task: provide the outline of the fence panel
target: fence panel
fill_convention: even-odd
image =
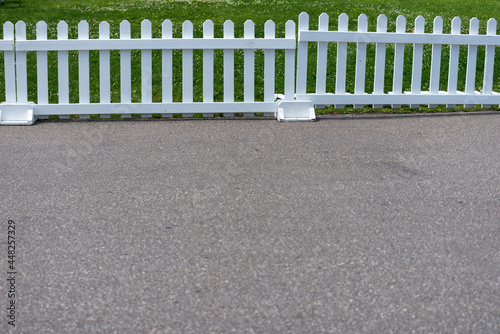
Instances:
[[[406,19],[403,15],[397,18],[395,32],[387,32],[387,24],[385,16],[378,17],[376,31],[372,32],[367,30],[367,19],[365,15],[358,16],[358,31],[348,31],[347,26],[348,17],[344,14],[339,16],[339,26],[337,31],[326,31],[321,26],[316,30],[310,30],[308,26],[308,16],[304,13],[299,16],[297,75],[297,100],[311,100],[316,106],[331,105],[342,107],[347,104],[357,108],[368,105],[378,108],[388,104],[397,109],[403,105],[415,108],[425,104],[432,108],[442,104],[452,108],[459,104],[469,108],[478,105],[489,106],[500,103],[500,95],[493,91],[494,50],[496,45],[500,45],[500,39],[496,34],[496,21],[492,20],[488,21],[488,31],[486,35],[479,35],[479,21],[475,18],[470,21],[469,35],[461,34],[461,22],[459,18],[454,18],[451,23],[451,34],[443,34],[443,20],[439,17],[435,18],[433,33],[425,33],[425,21],[422,16],[416,17],[414,32],[406,33]],[[324,91],[323,77],[325,73],[318,73],[315,93],[306,93],[308,63],[307,50],[309,41],[318,43],[317,71],[324,71],[325,43],[337,43],[337,65],[335,93]],[[356,68],[354,94],[347,93],[345,89],[347,52],[347,43],[356,43]],[[375,44],[375,59],[373,93],[366,93],[365,80],[367,62],[372,62],[367,57],[366,46],[369,42]],[[486,45],[485,72],[483,83],[483,92],[475,91],[478,51],[478,45]],[[384,92],[385,67],[387,67],[385,53],[387,44],[394,44],[394,56],[391,92]],[[450,45],[447,91],[443,92],[439,90],[441,70],[442,45]],[[424,68],[424,44],[432,44],[432,52],[430,70],[430,83],[428,91],[422,91],[423,73],[428,73]],[[460,46],[468,46],[467,71],[464,91],[459,91]],[[411,91],[404,91],[403,83],[407,84],[405,65],[405,44],[413,44],[413,54],[411,68]]]
[[[193,38],[193,24],[186,20],[182,26],[182,38],[172,38],[172,22],[167,20],[162,23],[162,38],[152,38],[152,27],[149,19],[141,22],[141,38],[132,39],[130,22],[121,21],[119,38],[110,38],[110,25],[106,22],[99,23],[99,39],[89,39],[89,25],[84,20],[78,24],[78,39],[68,39],[68,25],[62,20],[57,26],[57,39],[47,39],[47,26],[43,21],[37,24],[36,40],[26,40],[26,25],[19,21],[15,28],[5,24],[4,41],[12,41],[10,50],[8,42],[1,45],[5,53],[6,83],[6,100],[20,104],[27,104],[27,77],[26,54],[33,51],[37,53],[37,70],[38,99],[34,109],[35,114],[42,119],[54,114],[64,118],[77,113],[83,118],[89,118],[91,114],[98,114],[105,119],[116,113],[126,118],[136,113],[150,118],[154,112],[164,116],[173,116],[174,112],[190,118],[195,111],[211,117],[215,111],[231,117],[238,112],[250,117],[257,113],[263,113],[267,116],[275,116],[278,109],[275,91],[275,49],[285,49],[285,98],[294,100],[295,54],[295,25],[292,21],[286,22],[286,38],[275,38],[275,24],[271,21],[266,22],[264,38],[255,38],[255,24],[247,20],[243,38],[235,38],[233,21],[224,22],[224,38],[214,38],[214,24],[210,21],[204,22],[204,38]],[[224,102],[214,102],[214,73],[219,73],[214,67],[214,49],[223,49],[224,57],[223,71],[224,83]],[[255,49],[265,50],[264,101],[256,101],[255,96]],[[56,103],[49,103],[49,93],[47,51],[57,51],[58,99]],[[234,53],[236,49],[244,49],[244,97],[242,102],[235,102],[235,60]],[[197,48],[203,51],[203,102],[194,102],[194,52]],[[97,103],[90,103],[90,62],[89,55],[92,50],[99,51],[99,98]],[[182,93],[181,102],[173,102],[173,50],[182,50]],[[70,103],[69,88],[73,84],[69,79],[69,51],[78,51],[78,71],[79,103]],[[120,103],[112,102],[111,50],[118,50],[120,59]],[[153,63],[152,50],[161,50],[161,102],[153,102]],[[140,102],[132,103],[133,65],[132,50],[140,50],[140,83],[141,93]],[[14,55],[14,31],[16,31],[16,62],[11,59]],[[17,85],[11,83],[13,79],[17,81]],[[13,87],[17,87],[17,92],[13,91]],[[13,70],[14,62],[17,68]]]

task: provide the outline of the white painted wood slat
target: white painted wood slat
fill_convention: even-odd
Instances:
[[[173,72],[172,68],[173,58],[173,53],[171,49],[163,49],[162,52],[162,102],[167,103],[171,103],[173,100]],[[166,39],[170,40],[173,36],[172,31],[172,23],[169,19],[162,22],[162,39]],[[171,112],[167,110],[162,111],[162,117],[171,117],[173,116]]]
[[[25,51],[18,51],[16,48],[16,56],[15,61],[16,65],[17,101],[19,103],[28,103],[27,92],[27,66],[26,61],[27,59]],[[21,41],[26,40],[26,26],[24,22],[20,21],[15,24],[15,35],[16,41]]]
[[[238,49],[248,50],[265,49],[286,49],[293,50],[297,47],[295,38],[269,40],[262,38],[249,39],[241,38],[227,40],[223,38],[215,38],[211,40],[206,40],[202,38],[195,38],[188,40],[178,39],[168,39],[156,38],[147,40],[139,39],[134,39],[127,41],[117,39],[113,39],[106,41],[95,39],[85,40],[78,40],[74,39],[63,42],[55,40],[40,41],[34,40],[22,41],[15,46],[18,51],[64,51],[95,50],[99,51],[104,50],[128,50],[132,49],[137,50],[170,49],[175,50],[191,49],[196,46],[194,49],[221,49],[225,50]]]
[[[37,54],[37,99],[38,103],[44,104],[48,104],[48,72],[47,51],[38,51]],[[43,21],[39,21],[36,26],[36,36],[37,40],[47,40],[47,24]]]
[[[229,103],[234,102],[234,50],[224,50],[224,101]],[[224,39],[234,39],[234,22],[227,20],[224,24]],[[234,116],[234,113],[224,113],[224,116],[229,117]]]
[[[431,94],[438,94],[439,92],[440,78],[441,66],[442,44],[433,44],[432,47],[431,66],[430,81],[430,85],[429,89]],[[443,30],[443,19],[439,16],[434,19],[433,34],[442,34]],[[431,108],[437,108],[437,105],[433,104],[429,104],[428,107]]]
[[[393,94],[401,94],[402,92],[403,75],[404,65],[404,54],[405,44],[401,43],[396,43],[395,46],[394,64],[393,83]],[[400,33],[402,34],[406,32],[406,19],[403,15],[399,15],[397,19],[396,24],[396,33]],[[402,104],[392,104],[392,108],[400,108]]]
[[[336,83],[335,94],[339,95],[341,94],[345,94],[346,84],[346,75],[347,53],[347,42],[337,42],[337,51],[336,74]],[[338,30],[342,32],[348,32],[348,18],[347,14],[343,13],[338,17]],[[335,104],[335,108],[339,109],[344,108],[344,104]]]
[[[68,51],[58,51],[58,88],[59,104],[69,104],[69,55]],[[57,26],[57,39],[66,41],[68,38],[68,25],[65,21],[60,21]],[[59,119],[69,119],[69,115],[59,115]]]
[[[483,80],[483,94],[488,95],[492,95],[493,76],[494,70],[495,48],[494,44],[486,46],[485,55],[484,75]],[[493,18],[488,21],[487,26],[487,35],[493,36],[496,35],[497,25],[497,21]],[[491,104],[482,104],[482,108],[487,108],[487,109],[491,108]]]
[[[452,95],[457,93],[458,70],[459,60],[459,47],[461,46],[454,44],[456,45],[450,45],[449,73],[448,76],[448,88],[447,92]],[[461,22],[460,18],[456,17],[452,20],[451,34],[460,35],[461,31]],[[454,104],[447,104],[446,107],[449,108],[454,108],[457,106]]]
[[[264,102],[274,102],[275,96],[275,50],[269,49],[264,50]],[[265,24],[264,38],[271,39],[275,39],[275,25],[273,21],[268,20]],[[274,116],[273,113],[265,113],[264,116]]]
[[[308,51],[308,42],[299,40],[297,50],[297,77],[296,90],[297,94],[305,94],[307,89],[307,73]],[[304,12],[299,15],[299,20],[298,27],[299,31],[305,31],[309,30],[309,15]]]
[[[141,103],[152,103],[152,49],[142,49],[141,52]],[[152,37],[152,29],[151,22],[146,19],[141,22],[141,40],[150,40]],[[152,113],[142,114],[142,117],[148,118],[152,117]]]
[[[214,94],[214,50],[203,50],[203,101],[208,103],[213,102]],[[203,37],[209,40],[214,38],[214,23],[210,20],[206,20],[203,25]],[[203,116],[206,117],[213,117],[213,113],[204,113]]]
[[[284,99],[288,101],[294,100],[295,86],[295,50],[285,50],[285,85],[284,89],[285,89]],[[290,20],[286,22],[285,30],[285,34],[286,38],[293,38],[295,35],[296,26],[294,21]]]
[[[386,61],[386,43],[377,43],[376,48],[375,62],[374,85],[374,94],[384,94],[385,65]],[[378,16],[377,23],[377,32],[387,32],[387,18],[384,14]],[[379,104],[374,104],[372,108],[381,108],[384,106]]]
[[[411,94],[417,94],[417,95],[421,93],[422,72],[423,52],[423,44],[419,43],[415,43],[413,47],[413,56],[412,75],[411,90]],[[414,33],[424,33],[425,25],[425,20],[422,16],[418,16],[415,20],[415,26]],[[412,108],[416,108],[420,107],[420,104],[411,104],[410,107]]]
[[[367,43],[363,42],[357,42],[356,62],[356,66],[355,89],[355,94],[364,94],[365,92],[366,61]],[[363,32],[368,32],[368,19],[365,14],[361,14],[358,18],[358,31]],[[354,104],[353,106],[355,109],[364,107],[364,104]]]
[[[4,58],[5,80],[5,97],[7,103],[16,103],[16,82],[15,53],[13,48],[11,51],[4,51]],[[10,22],[6,22],[3,26],[3,39],[11,42],[13,47],[14,36],[14,25]]]
[[[478,45],[469,45],[468,48],[467,66],[466,79],[465,94],[474,94],[475,90],[476,73],[477,55]],[[478,35],[479,31],[479,21],[477,18],[473,18],[470,20],[469,33],[471,35]],[[473,108],[475,104],[465,104],[464,107],[467,108]]]
[[[275,82],[274,78],[275,72],[275,50],[266,49],[264,52],[265,53],[264,58],[264,102],[270,102],[274,101],[275,87]],[[269,20],[265,24],[265,38],[270,39],[275,39],[275,25],[273,21]]]
[[[79,103],[84,104],[90,103],[90,83],[89,62],[90,60],[89,55],[89,51],[82,50],[78,52],[79,90]],[[84,40],[89,39],[89,24],[85,21],[81,21],[78,25],[78,40]],[[80,119],[90,119],[90,114],[80,114]]]
[[[100,91],[100,103],[110,103],[110,51],[106,50],[101,50],[103,51],[99,51],[99,75],[100,79],[99,83]],[[99,25],[99,39],[107,41],[110,37],[110,27],[108,22],[101,22]],[[103,114],[99,116],[102,118],[110,118],[110,114]]]
[[[254,50],[244,50],[244,102],[254,102],[255,91],[254,88],[254,81],[255,61]],[[247,20],[244,25],[244,38],[250,39],[255,38],[255,25],[253,21]],[[253,116],[253,113],[245,113],[244,116],[245,117]]]
[[[120,99],[121,103],[131,103],[132,98],[131,91],[131,50],[120,50]],[[129,22],[125,20],[120,23],[120,39],[125,40],[129,40],[131,37],[131,26]],[[131,113],[125,113],[120,116],[123,118],[131,118]]]
[[[327,62],[328,42],[318,42],[317,49],[317,59],[316,82],[316,92],[320,94],[326,93],[326,88],[327,66]],[[319,16],[318,29],[320,31],[328,31],[329,21],[329,17],[325,12]]]

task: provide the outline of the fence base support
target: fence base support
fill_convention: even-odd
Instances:
[[[30,103],[24,104],[20,104],[2,103],[0,106],[0,125],[32,125],[36,120],[33,110],[34,104]]]
[[[314,105],[311,101],[280,101],[278,104],[277,120],[282,121],[312,121],[316,120],[315,116],[315,112]]]

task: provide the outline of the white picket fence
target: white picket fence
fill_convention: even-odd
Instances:
[[[57,24],[57,39],[47,39],[47,23],[39,22],[36,27],[36,39],[27,40],[25,22],[5,23],[0,48],[4,54],[5,70],[5,102],[0,105],[0,124],[32,124],[36,118],[46,118],[51,114],[67,119],[71,114],[85,118],[98,113],[103,119],[117,113],[126,118],[135,113],[149,118],[154,113],[169,117],[178,113],[188,117],[198,112],[208,117],[217,112],[231,117],[238,112],[250,117],[257,112],[283,120],[311,120],[315,119],[313,106],[335,105],[338,109],[350,104],[357,108],[369,105],[378,108],[387,105],[397,108],[407,104],[411,107],[464,104],[466,108],[481,104],[485,108],[500,104],[500,94],[493,91],[493,81],[495,46],[500,45],[500,36],[496,36],[496,20],[488,20],[487,35],[479,35],[479,21],[475,18],[470,21],[469,34],[461,34],[461,22],[459,18],[453,19],[450,34],[443,34],[443,20],[438,16],[434,21],[433,33],[424,33],[425,21],[421,15],[415,20],[414,33],[406,33],[406,20],[404,16],[397,17],[396,32],[387,32],[387,17],[380,15],[377,21],[377,32],[368,32],[368,18],[363,14],[358,17],[358,31],[348,31],[348,17],[345,13],[339,16],[337,31],[329,31],[329,15],[323,14],[319,17],[318,30],[309,30],[309,14],[303,13],[299,16],[298,35],[293,20],[286,23],[285,38],[275,38],[275,24],[269,20],[264,26],[264,38],[255,38],[255,24],[248,20],[244,25],[244,37],[235,39],[233,21],[224,22],[223,38],[214,38],[214,23],[208,19],[203,25],[203,38],[193,38],[193,24],[187,20],[182,26],[182,38],[173,38],[173,28],[170,20],[162,22],[162,38],[152,38],[151,22],[145,19],[141,25],[141,38],[131,38],[131,26],[126,20],[120,23],[120,38],[110,38],[110,25],[103,21],[99,26],[99,39],[89,39],[89,25],[83,20],[78,26],[78,39],[68,39],[68,26],[64,21]],[[194,102],[193,74],[193,50],[203,50],[203,102]],[[99,51],[99,103],[90,103],[89,52],[93,50]],[[113,49],[120,52],[120,102],[111,103],[110,53]],[[235,50],[244,50],[244,102],[235,102]],[[132,102],[132,50],[141,50],[141,102]],[[48,51],[57,51],[58,103],[49,103],[49,80]],[[255,101],[255,53],[257,49],[264,50],[264,96],[262,101]],[[161,50],[161,102],[152,102],[153,82],[152,50]],[[78,51],[78,103],[70,103],[69,51]],[[28,101],[28,77],[27,52],[36,52],[37,104]],[[346,92],[348,43],[356,43],[356,65],[354,79],[354,93]],[[276,50],[285,50],[284,94],[275,94]],[[432,44],[432,50],[429,91],[422,91],[423,44]],[[394,66],[392,91],[384,92],[387,44],[394,44]],[[309,43],[317,43],[316,82],[315,92],[308,92],[307,75],[312,65],[308,55]],[[459,49],[461,45],[468,45],[467,68],[465,91],[458,91]],[[405,44],[413,44],[413,60],[411,68],[411,91],[403,91]],[[442,45],[450,45],[447,91],[440,91]],[[475,91],[478,48],[485,45],[484,75],[481,91]],[[173,71],[182,71],[182,102],[173,102]],[[373,92],[365,92],[367,61],[375,62]],[[223,102],[214,102],[214,76],[223,76]],[[337,43],[335,76],[328,66],[328,43]],[[223,69],[214,68],[214,50],[223,50]],[[173,68],[173,50],[182,50],[182,68]],[[374,42],[376,52],[375,59],[367,59],[367,46]],[[327,80],[335,80],[335,91],[327,93]]]
[[[91,114],[100,114],[101,118],[106,118],[115,113],[127,118],[136,113],[149,118],[154,112],[170,118],[175,112],[190,118],[196,112],[208,117],[218,112],[230,117],[238,112],[250,117],[257,113],[262,113],[266,116],[276,116],[280,110],[280,101],[276,101],[275,86],[275,50],[285,50],[284,101],[294,101],[296,30],[294,21],[287,21],[285,29],[285,38],[275,38],[275,24],[271,21],[265,22],[265,38],[255,38],[255,24],[248,20],[244,25],[244,38],[234,38],[234,24],[230,21],[224,22],[224,38],[214,38],[214,23],[208,19],[203,25],[203,38],[193,38],[193,25],[189,20],[182,24],[182,38],[173,38],[172,21],[166,20],[162,23],[162,38],[152,38],[152,29],[150,20],[144,20],[141,25],[141,39],[131,39],[130,23],[124,20],[120,25],[120,39],[110,39],[110,25],[103,21],[99,26],[99,39],[89,39],[89,25],[85,20],[78,24],[78,39],[68,39],[68,25],[62,21],[57,26],[57,40],[47,40],[47,24],[41,21],[36,25],[36,40],[26,40],[26,24],[21,21],[15,24],[15,48],[13,35],[14,27],[9,22],[4,25],[4,39],[0,45],[5,54],[6,94],[6,103],[0,107],[3,112],[0,119],[5,124],[15,123],[21,108],[25,108],[26,117],[46,118],[50,115],[57,115],[61,118],[67,118],[71,115],[78,115],[82,118],[89,118]],[[131,50],[141,50],[141,100],[138,104],[131,101]],[[203,102],[193,102],[193,50],[203,50]],[[111,103],[110,78],[110,50],[120,50],[120,103]],[[91,50],[99,50],[99,103],[90,103],[89,54]],[[48,51],[58,51],[58,103],[49,103],[49,77],[47,55]],[[239,49],[244,50],[244,102],[234,102],[235,57],[234,52]],[[162,50],[161,82],[162,102],[152,102],[152,50]],[[35,51],[37,59],[37,103],[33,106],[28,100],[27,52]],[[69,51],[78,51],[78,71],[79,103],[69,103]],[[255,101],[255,49],[264,50],[264,101]],[[173,50],[182,50],[182,102],[173,102],[173,71],[180,69],[173,68]],[[224,89],[223,102],[214,102],[214,75],[223,74]],[[223,69],[214,69],[214,52],[218,49],[223,50]],[[284,102],[281,109],[286,108],[288,104]]]
[[[316,105],[334,105],[338,108],[342,108],[346,105],[352,105],[356,108],[362,108],[365,104],[378,108],[388,104],[397,109],[406,104],[414,108],[424,105],[431,107],[442,105],[452,108],[457,104],[464,104],[467,109],[479,104],[488,109],[491,105],[500,103],[500,95],[492,90],[495,50],[495,46],[500,45],[500,36],[496,36],[496,19],[489,19],[487,27],[487,35],[478,35],[479,23],[477,17],[470,20],[469,35],[461,34],[461,20],[457,17],[453,19],[451,26],[451,34],[443,34],[443,19],[437,16],[434,21],[433,33],[424,33],[425,21],[422,16],[416,17],[414,33],[406,33],[406,20],[404,16],[398,16],[396,26],[396,32],[387,32],[387,17],[383,15],[378,16],[376,32],[368,32],[368,18],[363,14],[358,17],[358,31],[348,31],[348,15],[340,14],[338,21],[338,31],[329,31],[329,18],[327,14],[323,14],[319,17],[318,30],[314,31],[309,30],[309,17],[305,12],[299,16],[298,33],[297,84],[296,91],[298,100],[310,100]],[[307,93],[308,45],[311,41],[317,43],[317,69],[315,93]],[[354,93],[346,93],[347,43],[357,43]],[[335,82],[335,92],[326,92],[328,43],[337,43]],[[366,67],[367,61],[366,52],[368,43],[376,43],[376,49],[373,92],[365,92]],[[384,84],[386,61],[386,48],[388,43],[395,43],[394,70],[392,92],[384,93]],[[411,91],[403,92],[404,44],[413,44],[413,59],[411,76]],[[422,77],[423,48],[424,44],[432,44],[432,52],[429,91],[421,91]],[[467,69],[465,91],[457,91],[457,83],[459,64],[459,45],[468,45]],[[447,91],[439,91],[440,80],[442,48],[444,44],[450,45],[449,69]],[[477,51],[479,45],[486,45],[482,91],[475,91],[476,77]]]

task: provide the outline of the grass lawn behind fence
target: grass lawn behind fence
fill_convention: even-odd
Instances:
[[[444,32],[449,33],[452,18],[458,15],[462,20],[462,33],[468,33],[468,22],[473,17],[480,19],[480,34],[485,34],[487,19],[498,18],[500,11],[500,1],[483,0],[467,1],[460,0],[410,1],[388,0],[351,0],[347,1],[305,0],[280,1],[180,0],[176,1],[160,0],[36,0],[6,0],[6,4],[0,7],[0,23],[23,21],[27,24],[27,39],[34,39],[36,22],[43,20],[48,24],[48,38],[56,38],[56,24],[63,19],[69,24],[70,38],[77,38],[77,25],[82,20],[89,22],[91,38],[98,38],[98,25],[102,20],[111,24],[111,38],[119,38],[119,25],[122,20],[128,20],[132,27],[132,38],[139,38],[141,20],[150,19],[153,27],[153,38],[161,37],[161,22],[167,18],[174,23],[174,37],[181,37],[181,24],[187,19],[194,23],[194,37],[202,37],[202,24],[207,18],[215,22],[216,37],[222,37],[222,26],[225,20],[232,20],[235,24],[235,37],[243,37],[243,23],[251,18],[255,23],[256,37],[263,37],[264,22],[271,19],[276,23],[277,37],[284,37],[285,22],[289,20],[298,21],[298,14],[306,11],[310,16],[310,29],[317,29],[317,21],[320,14],[326,12],[330,17],[330,30],[336,30],[338,15],[345,12],[349,15],[350,30],[357,30],[357,17],[363,13],[369,17],[369,31],[375,31],[377,16],[384,13],[388,18],[388,31],[394,31],[397,15],[404,15],[407,19],[407,31],[412,32],[415,18],[421,14],[426,20],[426,32],[432,32],[432,20],[439,15],[444,19]],[[111,78],[112,102],[120,102],[119,51],[111,51]],[[153,54],[153,102],[161,102],[161,51],[155,50]],[[235,101],[243,101],[243,50],[235,50]],[[70,52],[70,103],[78,103],[78,52]],[[57,52],[49,52],[49,101],[57,104]],[[133,51],[132,72],[132,102],[140,102],[140,51]],[[36,64],[36,53],[28,53],[28,96],[30,101],[37,101]],[[91,102],[99,102],[98,51],[91,51]],[[194,101],[202,101],[202,51],[195,50]],[[263,52],[257,49],[255,74],[256,82],[255,99],[263,100]],[[329,43],[327,91],[334,92],[335,82],[336,43]],[[354,82],[356,46],[352,42],[348,48],[348,76],[346,92],[354,92]],[[367,51],[366,92],[372,92],[375,54],[375,44],[370,44]],[[308,93],[315,90],[316,44],[309,43]],[[385,91],[392,91],[394,45],[387,44]],[[406,45],[403,90],[410,90],[411,81],[412,45]],[[283,92],[284,52],[277,51],[276,87],[279,94]],[[430,68],[431,46],[424,46],[424,62],[422,90],[428,89]],[[458,89],[463,90],[465,85],[467,46],[461,46]],[[441,90],[447,90],[448,60],[449,46],[443,46],[441,76]],[[475,89],[481,90],[484,64],[484,47],[479,46]],[[181,101],[182,89],[182,71],[174,71],[174,101]],[[216,76],[214,101],[222,101],[223,81]],[[215,51],[215,68],[222,70],[222,51]],[[500,69],[494,75],[493,91],[500,91]],[[181,51],[174,51],[174,68],[181,68]],[[0,81],[0,102],[5,100],[4,82]],[[500,66],[500,50],[496,50],[496,69]],[[0,66],[0,75],[3,79],[4,66]],[[3,65],[3,54],[0,53],[0,61]],[[352,110],[347,108],[343,112]]]

